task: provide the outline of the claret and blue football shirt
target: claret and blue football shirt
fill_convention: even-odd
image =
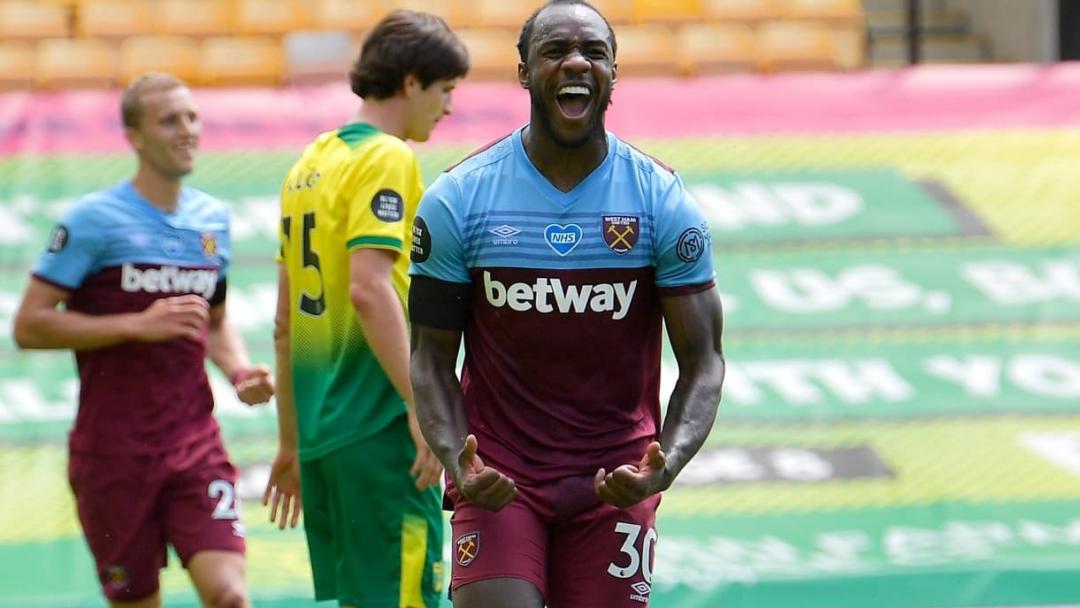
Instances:
[[[223,203],[195,189],[183,187],[175,213],[165,213],[144,199],[129,181],[81,198],[62,217],[52,234],[48,248],[33,267],[33,276],[69,292],[66,308],[93,316],[141,312],[158,299],[194,293],[212,302],[224,298],[224,281],[230,258],[229,211]],[[79,408],[69,442],[73,451],[125,454],[158,452],[186,445],[219,431],[212,414],[213,400],[205,369],[205,333],[199,341],[179,338],[157,343],[128,342],[101,349],[75,352],[80,378]]]
[[[609,134],[607,155],[600,165],[570,192],[560,192],[530,163],[519,130],[442,174],[423,197],[413,230],[412,274],[470,286],[470,315],[464,330],[466,356],[461,379],[470,430],[476,434],[484,460],[521,481],[541,482],[568,475],[593,475],[597,468],[639,462],[647,444],[659,435],[659,383],[662,316],[659,298],[705,291],[714,285],[710,232],[701,212],[674,172]],[[413,323],[424,323],[414,309]]]

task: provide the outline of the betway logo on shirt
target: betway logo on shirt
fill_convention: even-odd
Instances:
[[[218,274],[216,270],[194,269],[181,269],[175,266],[164,266],[142,270],[136,268],[132,263],[122,265],[121,284],[122,289],[127,292],[168,293],[198,293],[208,300],[212,297],[216,288]]]
[[[628,283],[608,283],[577,285],[564,284],[559,278],[538,277],[533,284],[519,282],[508,285],[492,278],[490,272],[484,271],[483,276],[485,296],[488,302],[496,308],[507,306],[513,310],[522,312],[534,309],[541,313],[584,313],[588,311],[600,313],[611,312],[613,320],[621,320],[627,315],[637,284],[636,279]]]

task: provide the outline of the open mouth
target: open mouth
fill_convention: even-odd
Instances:
[[[589,109],[592,97],[591,91],[588,87],[581,85],[564,85],[558,89],[556,97],[557,104],[565,117],[571,119],[578,119],[583,117]]]

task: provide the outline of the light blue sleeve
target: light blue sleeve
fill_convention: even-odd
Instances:
[[[714,279],[712,240],[707,222],[697,203],[689,193],[677,175],[658,172],[654,177],[654,209],[657,232],[654,264],[656,269],[656,285],[661,288],[675,288],[710,284]]]
[[[471,281],[465,258],[465,248],[460,219],[464,215],[459,188],[450,175],[445,173],[440,175],[424,195],[419,206],[413,227],[410,275],[421,276],[457,283],[467,283]]]
[[[32,270],[33,275],[57,286],[69,289],[76,289],[81,286],[88,275],[96,271],[105,247],[106,236],[99,224],[93,205],[80,201],[65,212],[51,233],[46,251],[39,257]]]
[[[226,204],[221,201],[217,201],[221,208],[219,220],[225,227],[218,234],[217,253],[219,257],[220,268],[219,273],[221,280],[226,277],[231,267],[231,220],[230,211]]]

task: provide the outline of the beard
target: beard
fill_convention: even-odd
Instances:
[[[539,117],[539,126],[547,137],[562,147],[569,148],[580,148],[594,138],[606,139],[605,124],[605,117],[607,109],[612,103],[612,92],[610,88],[599,98],[583,134],[579,137],[572,139],[568,139],[560,135],[554,127],[550,110],[541,95],[537,93],[535,88],[530,88],[530,101],[533,115]]]

